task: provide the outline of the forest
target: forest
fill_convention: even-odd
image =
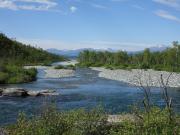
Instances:
[[[33,46],[23,44],[15,40],[8,38],[5,34],[1,33],[0,34],[0,84],[18,83],[22,83],[31,81],[36,80],[36,75],[37,71],[34,69],[24,69],[23,66],[32,65],[48,65],[52,63],[52,62],[61,61],[65,60],[66,59],[62,56],[55,55],[47,52],[39,48],[31,47]]]
[[[109,69],[150,69],[168,71],[176,71],[176,72],[180,71],[179,67],[180,61],[179,57],[180,55],[180,45],[178,41],[173,41],[172,46],[161,52],[157,51],[158,52],[151,52],[148,48],[141,52],[133,53],[129,53],[125,51],[112,52],[104,51],[105,52],[99,51],[100,52],[86,50],[80,53],[78,58],[79,64],[79,66],[86,67],[94,66],[97,67],[101,67],[101,66],[105,67]]]

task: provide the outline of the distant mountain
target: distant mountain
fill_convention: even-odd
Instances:
[[[71,57],[77,57],[81,51],[86,50],[84,49],[70,50],[60,50],[52,48],[53,49],[47,49],[48,52],[58,55],[61,55]]]
[[[60,50],[52,48],[51,49],[47,49],[48,52],[58,55],[61,55],[69,57],[76,57],[80,54],[79,53],[85,50],[89,50],[93,51],[91,50],[98,51],[104,51],[115,52],[119,50],[114,50],[110,48],[106,49],[101,49],[85,48],[73,50]],[[156,52],[160,51],[160,52],[165,50],[166,48],[167,50],[167,46],[163,46],[163,45],[161,46],[157,46],[151,47],[149,48],[151,52]],[[138,53],[144,51],[142,50],[138,51],[132,52],[127,52],[130,54]]]
[[[52,48],[51,49],[47,49],[48,52],[58,55],[61,55],[69,57],[76,57],[80,54],[79,53],[85,50],[90,50],[93,51],[91,50],[98,51],[107,51],[114,52],[115,50],[109,48],[107,49],[100,49],[86,48],[79,49],[73,50],[60,50]]]
[[[169,47],[167,46],[162,45],[158,46],[154,46],[149,48],[150,52],[161,52],[167,49]],[[141,50],[139,51],[133,51],[127,53],[129,54],[135,54],[143,52],[145,50]]]
[[[160,52],[165,50],[169,47],[162,45],[158,46],[151,47],[149,48],[151,52]]]

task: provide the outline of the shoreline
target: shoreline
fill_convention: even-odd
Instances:
[[[150,69],[149,70],[133,69],[131,71],[127,70],[119,69],[114,70],[106,69],[102,67],[91,67],[92,70],[99,71],[98,77],[99,75],[99,77],[108,79],[122,82],[127,83],[130,85],[135,86],[145,86],[158,87],[162,87],[161,79],[161,75],[162,75],[163,81],[166,82],[168,77],[169,77],[169,83],[168,87],[177,88],[179,88],[180,86],[180,74],[178,73],[174,73],[163,71],[157,71]]]
[[[55,79],[58,78],[71,77],[75,75],[75,71],[74,70],[66,69],[55,69],[55,66],[26,66],[23,68],[27,69],[32,68],[36,68],[38,70],[43,70],[45,73],[46,74],[42,77],[45,78],[51,78]]]

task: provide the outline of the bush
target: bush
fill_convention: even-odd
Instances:
[[[43,111],[43,113],[30,119],[27,118],[24,113],[20,113],[19,117],[16,123],[5,128],[10,135],[172,135],[172,133],[176,135],[180,134],[180,122],[179,124],[180,116],[175,116],[173,120],[169,120],[169,113],[167,109],[161,109],[157,107],[152,108],[149,113],[143,111],[138,114],[139,118],[138,116],[133,114],[128,114],[134,116],[133,120],[128,118],[122,120],[118,123],[107,123],[108,117],[102,109],[97,108],[92,110],[86,111],[82,109],[70,111],[60,112],[53,106],[50,106]]]
[[[8,73],[0,72],[0,82],[1,84],[5,83],[9,76]]]
[[[58,69],[64,69],[65,67],[61,65],[57,65],[59,66],[56,66],[53,68]]]
[[[73,65],[69,65],[65,66],[61,65],[59,65],[54,68],[56,69],[66,69],[75,70],[77,68]]]
[[[75,70],[76,68],[76,66],[72,65],[67,65],[66,68],[68,69]]]
[[[8,131],[9,135],[106,135],[108,132],[109,127],[107,123],[107,118],[105,114],[100,110],[92,110],[88,112],[84,110],[77,110],[66,112],[59,112],[53,107],[47,109],[39,116],[35,117],[31,119],[27,119],[27,117],[22,113],[20,114],[16,124],[8,126],[6,129]]]
[[[161,110],[160,108],[154,107],[153,107],[149,113],[143,112],[141,115],[142,119],[136,119],[134,122],[130,121],[125,121],[116,125],[116,127],[111,129],[111,135],[132,135],[165,135],[180,134],[180,124],[178,123],[180,119],[177,119],[180,117],[176,116],[176,117],[174,120],[170,121],[169,116],[169,112],[165,109]]]
[[[140,65],[140,69],[149,69],[150,68],[148,64],[143,63]]]
[[[24,69],[23,67],[12,65],[5,65],[4,68],[3,72],[0,72],[0,84],[10,84],[23,83],[30,82],[36,80],[36,78],[37,70],[33,68],[31,69]]]

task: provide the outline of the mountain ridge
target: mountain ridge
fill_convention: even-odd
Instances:
[[[106,49],[97,49],[89,48],[85,48],[70,50],[64,49],[66,50],[61,50],[53,48],[51,48],[46,50],[47,51],[50,53],[52,53],[58,55],[63,55],[69,57],[76,57],[80,54],[79,53],[85,50],[89,50],[94,51],[92,50],[97,51],[104,51],[115,52],[120,50],[108,48]],[[169,47],[167,46],[162,45],[160,46],[154,46],[149,48],[151,52],[160,52],[165,50]],[[142,50],[138,51],[126,51],[129,53],[138,53],[144,51]]]

